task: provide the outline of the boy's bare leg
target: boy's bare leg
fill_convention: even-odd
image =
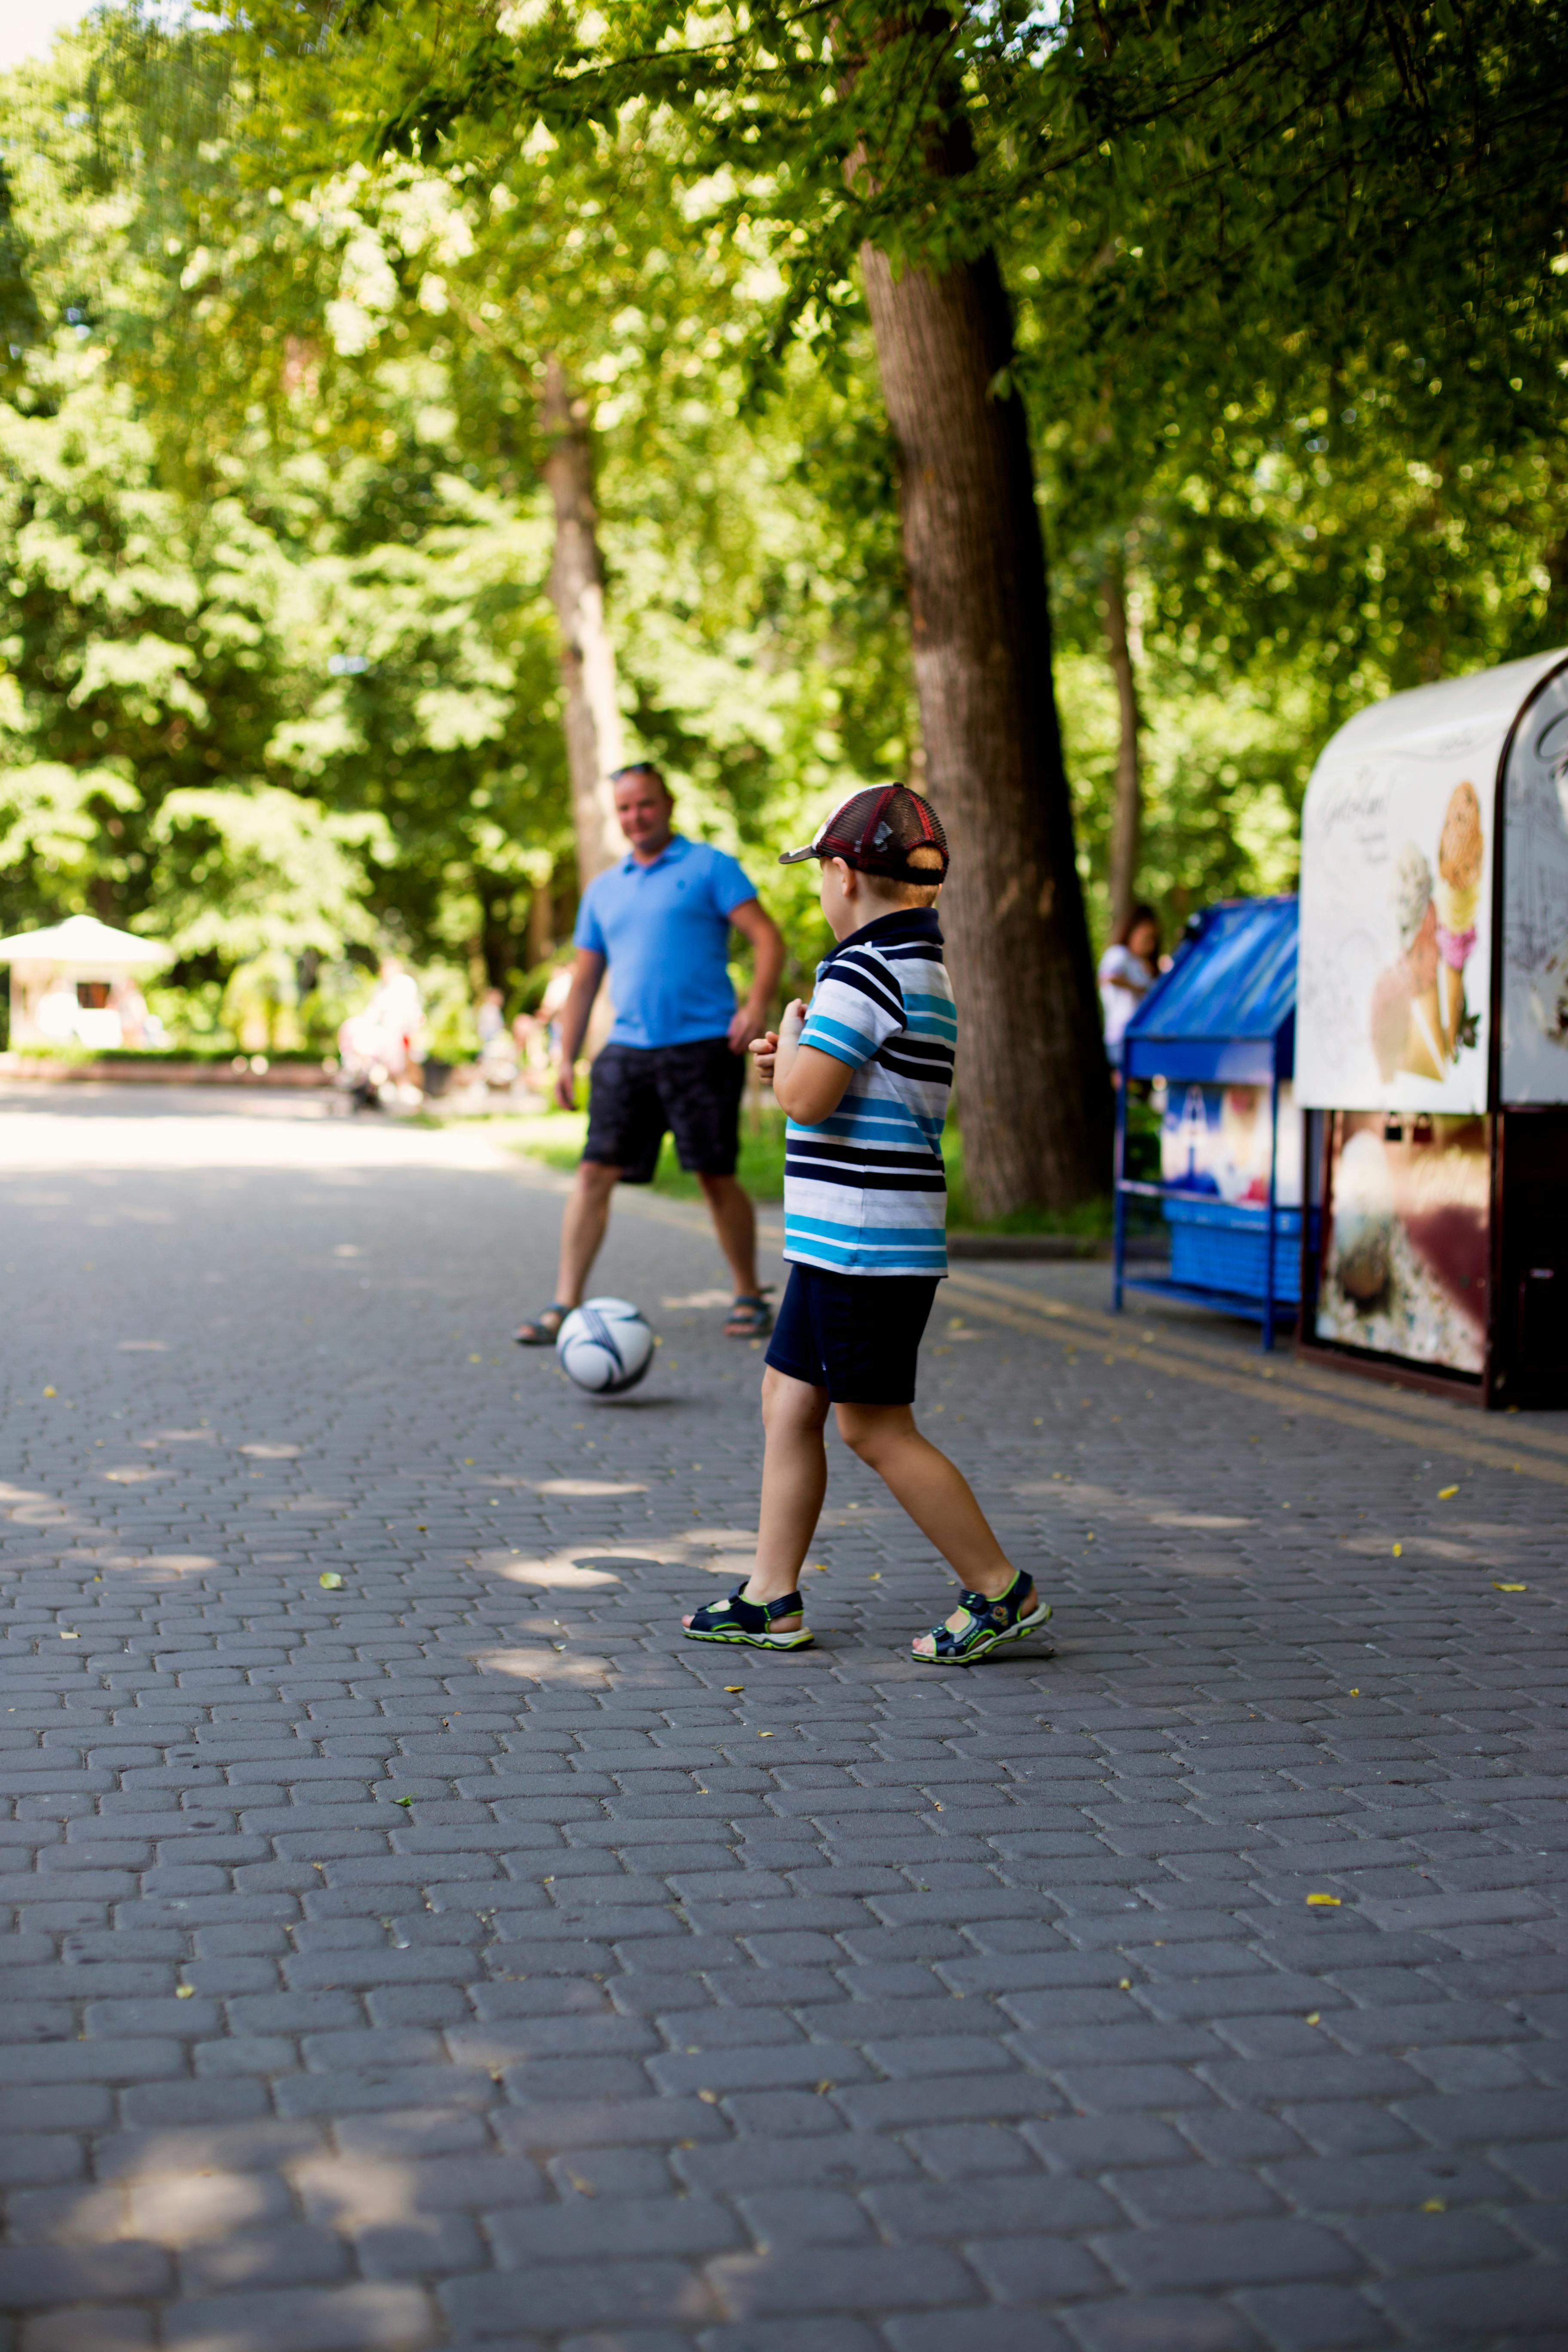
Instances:
[[[793,1592],[819,1517],[826,1493],[827,1472],[823,1433],[829,1402],[826,1391],[795,1380],[770,1366],[764,1370],[762,1397],[765,1440],[758,1542],[753,1570],[743,1591],[746,1599],[760,1602]],[[802,1622],[799,1612],[773,1621],[774,1631],[790,1632]]]
[[[961,1471],[920,1433],[910,1406],[838,1405],[838,1425],[847,1445],[882,1477],[900,1504],[947,1560],[965,1589],[994,1599],[1008,1589],[1016,1573]],[[928,1633],[916,1641],[915,1650],[934,1654],[934,1638]],[[1033,1586],[1028,1589],[1028,1605],[1033,1606]]]

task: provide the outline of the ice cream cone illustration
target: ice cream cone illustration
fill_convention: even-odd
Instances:
[[[1466,1016],[1464,970],[1476,940],[1483,845],[1479,803],[1473,785],[1467,782],[1457,786],[1449,799],[1438,846],[1438,882],[1434,894],[1438,956],[1437,984],[1440,1042],[1446,1060],[1457,1059]]]
[[[1440,958],[1438,920],[1435,905],[1428,902],[1420,929],[1405,959],[1413,982],[1410,1022],[1402,1066],[1413,1074],[1436,1079],[1442,1077],[1445,1055],[1439,987]]]
[[[1438,985],[1438,924],[1432,896],[1432,873],[1426,858],[1414,843],[1405,843],[1397,858],[1393,902],[1399,950],[1398,959],[1379,975],[1372,1000],[1372,1040],[1382,1079],[1387,1085],[1398,1070],[1437,1080],[1442,1075],[1444,1053]]]

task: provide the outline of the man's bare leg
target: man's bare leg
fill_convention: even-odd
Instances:
[[[555,1302],[571,1308],[581,1303],[584,1283],[603,1243],[608,1224],[612,1193],[623,1172],[622,1169],[585,1160],[580,1165],[563,1215]]]
[[[762,1403],[765,1437],[758,1542],[752,1574],[743,1589],[746,1599],[760,1601],[794,1592],[819,1517],[826,1489],[827,1469],[823,1433],[828,1408],[827,1392],[768,1367],[763,1374]],[[801,1625],[800,1612],[773,1620],[773,1630],[789,1633]]]
[[[720,1244],[727,1261],[738,1297],[754,1297],[757,1291],[754,1210],[749,1195],[733,1175],[700,1175],[698,1180],[706,1198]]]
[[[562,1215],[562,1255],[555,1276],[555,1297],[549,1304],[554,1307],[577,1307],[583,1300],[583,1288],[609,1224],[609,1197],[621,1181],[621,1169],[610,1169],[597,1160],[582,1160]],[[552,1341],[564,1320],[564,1315],[554,1315],[547,1308],[522,1325],[516,1336],[531,1349],[542,1343],[529,1335],[540,1330]]]
[[[568,1310],[580,1303],[584,1286],[604,1239],[608,1223],[611,1195],[623,1170],[586,1160],[581,1162],[563,1214],[557,1282],[551,1307],[524,1322],[516,1336],[522,1344],[536,1346],[553,1340],[564,1316],[551,1309]]]

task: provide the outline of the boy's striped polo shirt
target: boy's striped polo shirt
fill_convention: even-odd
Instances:
[[[944,1276],[946,1192],[941,1141],[952,1081],[957,1022],[937,917],[930,908],[905,908],[878,918],[840,942],[820,965],[801,1042],[848,1066],[854,1074],[837,1109],[814,1127],[790,1119],[786,1126],[784,1210],[785,1259],[855,1276]]]

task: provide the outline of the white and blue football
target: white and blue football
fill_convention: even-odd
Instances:
[[[558,1358],[572,1381],[583,1390],[605,1395],[625,1393],[642,1381],[652,1360],[655,1344],[653,1332],[637,1307],[622,1298],[605,1297],[589,1299],[567,1315],[556,1338]]]

